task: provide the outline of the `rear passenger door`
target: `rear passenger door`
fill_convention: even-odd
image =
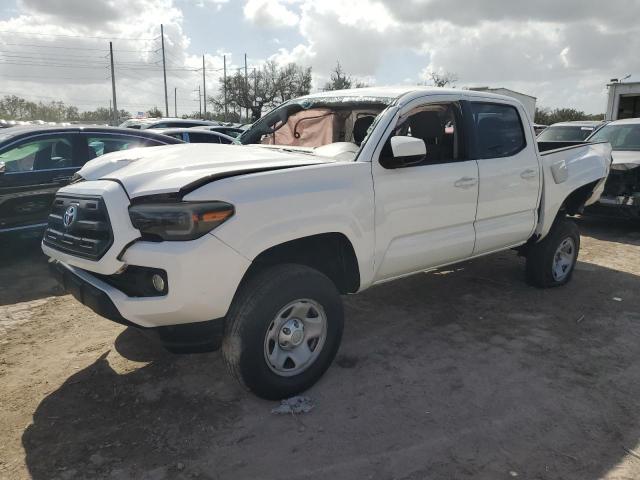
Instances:
[[[535,145],[531,130],[523,120],[527,118],[522,109],[506,103],[491,101],[471,101],[465,104],[466,118],[472,122],[470,129],[473,133],[470,147],[473,157],[477,159],[480,179],[475,227],[476,235],[474,255],[482,254],[518,244],[527,240],[533,232],[536,224],[541,181],[541,175]]]

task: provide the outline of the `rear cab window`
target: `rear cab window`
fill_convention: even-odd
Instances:
[[[522,121],[517,109],[512,105],[484,102],[470,102],[469,107],[475,132],[473,146],[476,158],[481,159],[508,157],[515,155],[526,147],[526,140]]]

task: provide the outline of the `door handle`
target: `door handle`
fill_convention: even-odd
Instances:
[[[531,169],[527,169],[523,171],[522,171],[520,175],[521,179],[532,179],[537,177],[538,173],[536,170]]]
[[[476,178],[470,177],[462,177],[453,184],[457,188],[461,188],[466,189],[474,187],[478,183]]]

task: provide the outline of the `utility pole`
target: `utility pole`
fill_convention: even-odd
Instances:
[[[228,116],[227,94],[227,80],[226,71],[227,73],[226,66],[226,55],[224,55],[223,58],[223,80],[224,102],[224,119],[226,123]]]
[[[204,117],[206,118],[207,113],[206,110],[206,104],[207,100],[206,93],[206,78],[205,61],[205,57],[203,54],[202,59],[202,67],[203,73],[202,71],[203,77],[203,96],[204,94],[203,103]]]
[[[200,85],[198,85],[198,95],[199,105],[200,117],[202,117],[202,111],[201,94]]]
[[[248,102],[248,88],[247,69],[247,55],[245,52],[244,56],[245,84],[245,88],[247,93],[247,97],[246,101]],[[245,107],[245,112],[247,120],[248,120],[249,116],[248,111],[248,107]]]
[[[174,87],[174,115],[176,118],[178,117],[177,112],[177,87]]]
[[[112,42],[109,42],[110,52],[110,60],[111,72],[112,88],[113,110],[114,114],[113,115],[113,119],[114,125],[118,126],[118,111],[116,97],[115,77],[114,68],[114,63]]]
[[[164,41],[163,24],[161,24],[161,36],[162,58],[163,68],[164,84],[165,106],[166,114],[167,118],[169,116],[168,97],[167,88],[166,71],[165,50]]]
[[[257,71],[255,67],[253,68],[254,82],[254,107],[257,108]],[[252,119],[253,117],[254,112],[252,110]]]

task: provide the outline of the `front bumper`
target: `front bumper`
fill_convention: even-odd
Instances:
[[[223,318],[205,321],[178,325],[163,326],[152,328],[145,328],[148,332],[156,334],[166,349],[175,353],[192,353],[214,351],[220,348],[224,334],[225,322]],[[49,262],[50,270],[67,292],[73,295],[77,300],[90,308],[99,315],[120,324],[140,328],[144,328],[126,319],[120,312],[108,294],[87,280],[85,274],[54,259]]]
[[[120,256],[124,265],[161,269],[166,272],[167,284],[167,294],[160,296],[129,296],[115,286],[116,282],[108,283],[88,269],[72,265],[57,257],[57,250],[50,250],[45,253],[59,261],[62,266],[91,286],[105,294],[113,304],[122,318],[137,326],[148,328],[194,323],[225,317],[238,287],[249,266],[250,262],[211,234],[207,234],[197,240],[178,242],[154,242],[138,241],[129,246]]]
[[[71,273],[104,294],[122,319],[137,327],[152,328],[197,323],[225,317],[238,287],[250,264],[248,260],[211,233],[194,240],[153,242],[140,240],[140,233],[131,223],[128,213],[129,199],[120,185],[114,181],[98,180],[69,185],[58,192],[59,197],[78,199],[77,204],[87,198],[103,200],[113,237],[109,247],[97,258],[87,258],[44,240],[42,246],[44,253],[61,264]],[[138,277],[134,279],[137,288],[122,287],[123,273],[129,266],[161,270],[165,276],[167,288],[161,295],[151,296],[141,295],[145,290],[147,279]],[[106,312],[113,313],[109,307]]]

